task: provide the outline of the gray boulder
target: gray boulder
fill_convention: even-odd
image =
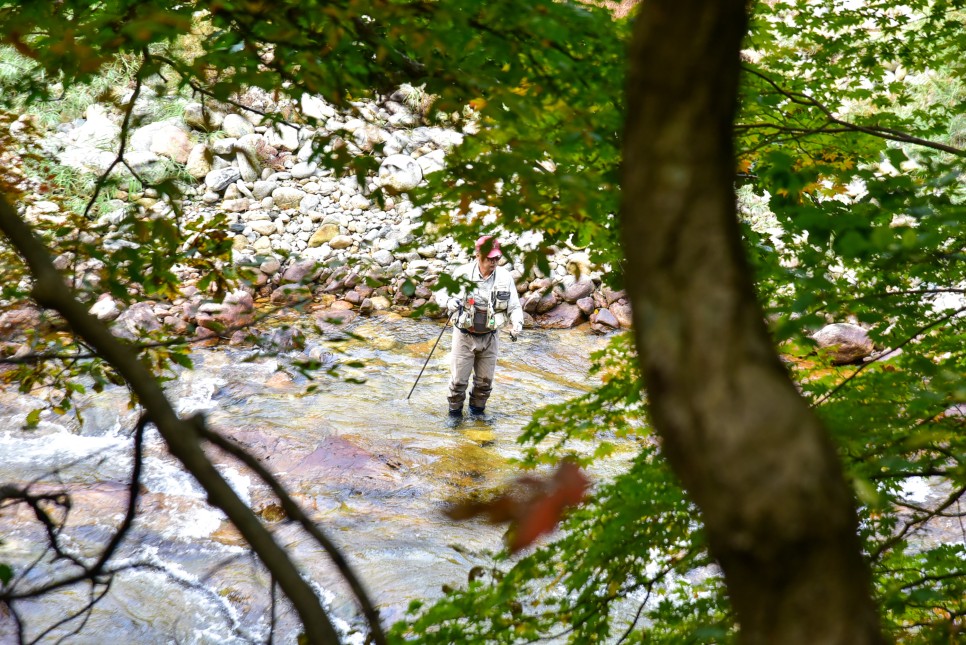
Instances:
[[[405,192],[413,189],[422,181],[423,172],[417,161],[407,155],[395,154],[387,157],[381,164],[379,170],[379,176],[384,186],[396,192]]]
[[[828,325],[817,332],[812,337],[820,348],[830,357],[833,364],[838,365],[853,363],[870,356],[874,348],[873,343],[865,329],[857,325],[846,323],[837,323]]]
[[[580,323],[583,320],[584,314],[576,304],[562,303],[552,309],[544,314],[537,316],[536,321],[540,327],[555,329],[565,329],[573,327]]]
[[[238,169],[232,166],[212,171],[205,176],[205,183],[208,188],[215,192],[221,192],[240,178],[240,173]]]
[[[166,157],[182,164],[186,162],[192,147],[187,126],[177,120],[171,119],[165,121],[148,124],[137,129],[131,134],[129,145],[131,151],[149,152]]]
[[[206,131],[214,131],[220,129],[225,117],[223,113],[206,108],[200,103],[194,102],[186,105],[184,110],[183,117],[186,124],[195,129]]]
[[[110,119],[104,106],[97,104],[92,104],[87,109],[85,115],[86,119],[83,124],[71,133],[75,146],[113,150],[119,144],[121,128]]]
[[[594,292],[594,283],[588,280],[578,281],[566,288],[563,298],[567,303],[575,303],[579,300],[589,297]]]
[[[221,129],[230,137],[238,138],[255,132],[254,127],[251,122],[240,115],[234,114],[229,114],[224,118]]]

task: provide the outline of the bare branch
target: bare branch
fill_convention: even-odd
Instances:
[[[736,127],[740,129],[747,129],[764,127],[787,131],[796,131],[805,134],[813,132],[843,132],[848,131],[864,133],[884,139],[902,143],[908,143],[944,152],[958,156],[966,156],[966,150],[918,137],[896,129],[878,126],[864,126],[848,122],[836,116],[832,110],[816,99],[803,93],[792,91],[782,87],[775,81],[760,71],[746,65],[742,69],[747,73],[762,79],[779,93],[797,104],[815,108],[824,114],[830,123],[840,126],[842,130],[835,130],[820,128],[816,130],[787,128],[781,126],[765,124],[740,124]]]
[[[329,555],[335,565],[352,589],[370,626],[373,640],[379,645],[386,645],[387,641],[381,627],[378,614],[361,582],[338,548],[305,513],[275,476],[264,467],[258,460],[236,443],[207,428],[199,430],[203,437],[243,463],[258,475],[270,488],[277,497],[287,516],[300,524]]]
[[[955,503],[957,503],[966,491],[966,487],[961,487],[948,496],[941,504],[934,509],[927,509],[925,513],[909,519],[900,530],[887,540],[885,540],[876,547],[869,556],[872,561],[876,561],[887,551],[898,543],[916,527],[937,516]]]
[[[197,429],[204,426],[204,419],[198,415],[185,421],[179,418],[154,376],[127,345],[115,337],[75,299],[52,262],[44,246],[3,197],[0,195],[0,228],[28,264],[34,277],[33,296],[39,305],[57,310],[75,331],[125,379],[145,410],[145,414],[155,425],[171,452],[206,490],[210,502],[225,513],[267,567],[275,573],[283,590],[292,602],[303,624],[309,641],[315,643],[332,643],[338,641],[338,635],[319,599],[287,553],[213,465],[200,446]]]

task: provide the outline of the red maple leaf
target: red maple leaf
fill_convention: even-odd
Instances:
[[[585,497],[590,482],[579,466],[571,460],[564,460],[553,475],[545,478],[523,477],[516,479],[508,492],[489,501],[460,503],[450,508],[446,513],[451,519],[462,520],[482,516],[491,523],[510,523],[511,527],[508,540],[508,547],[511,553],[515,553],[534,543],[540,536],[552,532],[560,521],[567,509],[580,503]]]

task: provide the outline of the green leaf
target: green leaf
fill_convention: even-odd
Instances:
[[[25,424],[25,429],[32,429],[37,427],[39,423],[42,410],[42,408],[37,408],[39,409],[34,409],[29,412],[26,417]]]

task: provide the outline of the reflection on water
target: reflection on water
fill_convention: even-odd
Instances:
[[[411,599],[436,596],[443,585],[461,582],[477,554],[500,549],[502,528],[448,521],[440,512],[447,502],[504,483],[515,474],[508,460],[522,452],[516,438],[536,407],[565,400],[592,387],[585,373],[590,354],[607,342],[582,330],[528,331],[514,344],[504,335],[488,422],[467,419],[456,428],[445,427],[450,331],[446,331],[410,398],[406,398],[441,330],[441,323],[408,320],[391,314],[359,319],[347,327],[353,336],[337,342],[309,334],[305,351],[296,356],[266,357],[254,351],[222,348],[195,352],[194,367],[166,386],[180,413],[205,412],[212,427],[237,439],[283,479],[298,500],[341,547],[366,584],[389,622],[398,618]],[[141,505],[144,512],[118,557],[131,566],[91,618],[87,634],[116,634],[127,643],[226,642],[265,639],[269,622],[267,581],[222,515],[206,506],[200,488],[164,453],[160,440],[149,433]],[[17,430],[37,401],[1,392],[0,481],[52,485],[62,482],[77,490],[67,532],[71,549],[90,555],[122,517],[131,462],[130,433],[136,414],[127,408],[125,391],[118,389],[82,400],[80,419],[44,415],[37,431]],[[347,591],[318,547],[285,521],[274,521],[275,534],[321,587],[337,617],[351,622],[356,614]],[[40,528],[22,510],[4,510],[0,560],[19,566],[40,555]],[[226,457],[218,455],[218,467],[240,495],[267,518],[273,499],[256,479]],[[63,616],[66,607],[85,603],[86,594],[67,590],[53,602],[37,603],[25,610],[31,625],[51,624]],[[292,359],[324,356],[326,367],[336,365],[338,378],[322,373],[310,380],[292,368]],[[278,629],[292,637],[291,614],[282,610]],[[87,642],[82,635],[66,642]]]

